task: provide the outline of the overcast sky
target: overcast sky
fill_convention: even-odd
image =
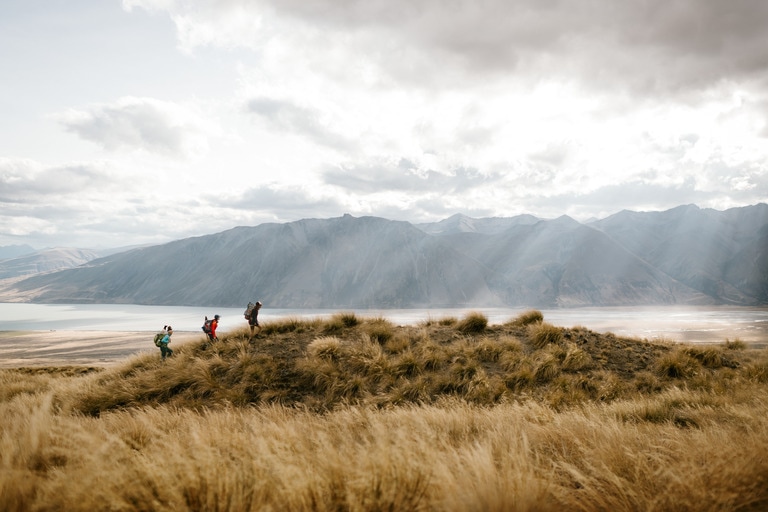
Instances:
[[[0,7],[0,245],[114,247],[167,241],[222,231],[235,226],[341,216],[346,213],[417,222],[437,221],[459,212],[472,217],[531,215],[549,219],[565,214],[580,220],[607,216],[621,210],[656,211],[691,203],[720,210],[768,201],[768,1],[757,0],[122,0],[2,0]]]

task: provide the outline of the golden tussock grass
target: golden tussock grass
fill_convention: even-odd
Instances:
[[[248,344],[248,329],[230,333],[218,343],[193,342],[176,347],[174,357],[162,363],[156,353],[138,354],[112,369],[0,370],[0,501],[3,510],[350,510],[543,511],[556,510],[674,510],[678,511],[765,510],[768,502],[768,352],[746,346],[699,346],[647,342],[594,333],[583,327],[568,329],[525,320],[461,329],[462,320],[398,327],[381,318],[365,319],[341,312],[330,319],[265,323],[262,337]]]

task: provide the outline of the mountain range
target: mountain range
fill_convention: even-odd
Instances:
[[[256,299],[273,308],[374,308],[515,306],[548,308],[556,307],[699,304],[768,305],[768,205],[762,204],[720,211],[688,205],[661,212],[623,211],[603,219],[582,223],[566,216],[547,220],[528,215],[505,218],[475,219],[458,214],[439,222],[415,224],[375,217],[342,217],[238,227],[219,233],[174,241],[161,245],[137,248],[90,260],[78,267],[0,281],[0,300],[46,303],[116,303],[236,307]]]

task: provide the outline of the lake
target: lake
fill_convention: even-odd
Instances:
[[[727,338],[758,343],[768,342],[768,307],[700,306],[654,306],[650,307],[599,307],[564,309],[541,309],[546,321],[562,327],[583,326],[598,332],[611,332],[620,336],[693,342],[721,342]],[[157,331],[169,323],[177,331],[199,332],[205,316],[221,315],[220,332],[246,326],[242,308],[229,308],[95,304],[83,305],[61,304],[38,304],[0,303],[0,331]],[[311,318],[324,318],[340,311],[353,311],[359,316],[381,316],[399,325],[413,325],[428,319],[437,319],[450,316],[460,318],[473,310],[487,315],[490,324],[499,324],[515,317],[529,308],[408,309],[380,310],[328,309],[271,309],[265,306],[258,315],[262,323],[288,317]]]

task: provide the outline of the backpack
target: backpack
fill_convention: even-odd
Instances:
[[[203,332],[208,333],[210,333],[211,329],[211,320],[208,319],[206,315],[205,320],[205,321],[202,327]]]
[[[253,302],[249,302],[244,312],[244,317],[246,320],[250,320],[250,317],[252,312],[255,307],[255,305]]]
[[[154,344],[158,347],[162,346],[161,345],[161,340],[164,338],[165,334],[164,332],[160,333],[157,333],[154,337]]]

